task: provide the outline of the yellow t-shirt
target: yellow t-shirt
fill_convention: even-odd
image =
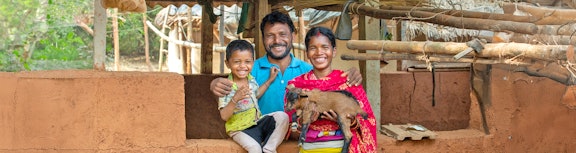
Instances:
[[[258,91],[259,86],[254,78],[250,75],[248,75],[249,82],[249,86],[251,91],[251,98],[241,99],[243,100],[238,101],[236,106],[234,109],[233,115],[227,120],[225,126],[227,134],[234,131],[240,131],[248,128],[256,124],[260,117],[261,117],[261,113],[258,107],[256,96]],[[238,88],[235,82],[232,87],[232,91],[227,95],[223,97],[219,98],[219,109],[225,107],[230,101],[236,92]],[[232,76],[230,73],[228,79],[232,80]]]

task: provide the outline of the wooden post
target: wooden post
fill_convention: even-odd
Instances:
[[[256,12],[255,20],[256,18],[255,24],[253,36],[254,36],[254,41],[256,53],[256,58],[263,57],[266,53],[265,49],[263,45],[262,31],[260,29],[260,25],[264,16],[266,16],[269,12],[269,5],[267,0],[260,0],[256,2],[255,3],[255,7],[254,11]]]
[[[305,24],[303,14],[303,10],[302,10],[297,11],[297,12],[299,16],[298,17],[299,32],[299,37],[297,38],[301,39],[297,42],[304,44],[305,42],[305,37],[307,30],[305,26]],[[305,50],[296,51],[293,46],[294,51],[302,54],[294,54],[299,58],[306,61],[306,59],[307,57],[305,53],[307,51]]]
[[[213,58],[213,23],[210,22],[209,16],[206,10],[212,10],[206,8],[212,6],[203,5],[202,19],[201,30],[201,38],[202,36],[201,45],[202,45],[201,52],[201,69],[200,73],[203,74],[212,74]]]
[[[142,21],[143,25],[145,45],[145,53],[146,63],[150,72],[153,71],[150,60],[149,51],[149,42],[148,27],[146,23],[147,19],[147,15],[146,13],[142,13]]]
[[[94,37],[93,41],[94,45],[94,58],[93,69],[98,70],[104,71],[105,69],[105,64],[106,54],[105,56],[106,48],[106,26],[107,18],[106,9],[103,8],[102,4],[102,0],[94,0]]]
[[[120,61],[119,44],[119,40],[117,14],[118,16],[118,10],[119,9],[115,8],[110,11],[114,12],[112,14],[112,23],[113,33],[113,37],[114,45],[113,43],[114,49],[114,55],[115,71],[120,71]]]
[[[224,19],[225,9],[224,5],[220,5],[220,10],[221,14],[220,16],[219,33],[219,44],[220,46],[224,46],[225,44],[224,40],[225,40],[224,34],[225,30],[225,21]],[[220,57],[220,73],[224,73],[224,69],[225,53],[223,52],[221,52],[219,53]]]
[[[191,47],[187,47],[185,48],[186,50],[186,74],[191,74],[195,71],[193,71],[192,60],[194,60],[192,54],[193,54],[192,52],[193,48]],[[187,36],[186,40],[192,42],[193,42],[193,25],[194,19],[193,21],[191,13],[191,9],[190,7],[187,11],[187,15],[188,19],[187,24],[187,28],[186,33],[187,31]]]
[[[381,128],[381,119],[380,106],[381,101],[380,84],[380,61],[359,61],[359,67],[362,73],[363,81],[363,85],[367,94],[371,107],[375,116],[376,121],[376,125],[378,132]],[[374,18],[374,21],[370,22],[370,17],[364,16],[360,16],[358,21],[359,33],[359,40],[380,40],[379,32],[380,34],[380,20]],[[373,53],[378,51],[359,50],[358,53]]]

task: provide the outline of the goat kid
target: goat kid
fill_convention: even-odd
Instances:
[[[292,85],[289,85],[288,87],[286,110],[296,109],[300,111],[302,115],[302,124],[301,133],[299,139],[299,145],[302,145],[306,138],[306,133],[308,130],[313,114],[333,110],[337,115],[337,122],[343,132],[345,138],[341,153],[348,153],[352,135],[350,125],[352,121],[351,118],[346,117],[347,114],[351,115],[355,117],[359,114],[365,119],[367,119],[367,113],[361,109],[357,100],[350,92],[344,90],[336,91],[321,91],[318,89],[314,89],[310,91],[304,91],[300,88],[296,88]]]

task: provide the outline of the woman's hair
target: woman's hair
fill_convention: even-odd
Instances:
[[[273,24],[278,22],[280,23],[287,24],[289,27],[291,33],[293,33],[295,31],[295,27],[290,17],[287,15],[277,11],[273,11],[265,16],[262,20],[262,21],[260,25],[260,29],[263,37],[264,35],[264,28],[266,24]]]
[[[312,37],[320,35],[323,35],[327,37],[331,42],[332,47],[336,47],[336,43],[335,36],[331,30],[325,27],[320,27],[314,27],[307,32],[305,39],[305,45],[307,49],[309,44],[309,43]]]
[[[226,61],[228,61],[232,53],[236,51],[241,51],[245,50],[250,51],[254,56],[254,48],[249,42],[245,40],[242,40],[238,39],[240,40],[235,40],[229,43],[226,48]]]

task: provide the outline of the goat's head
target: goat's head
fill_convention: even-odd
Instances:
[[[302,90],[302,89],[294,87],[294,85],[288,85],[287,87],[288,91],[286,95],[287,101],[288,101],[285,106],[285,110],[298,109],[301,105],[299,102],[301,98],[305,98],[308,97]]]

